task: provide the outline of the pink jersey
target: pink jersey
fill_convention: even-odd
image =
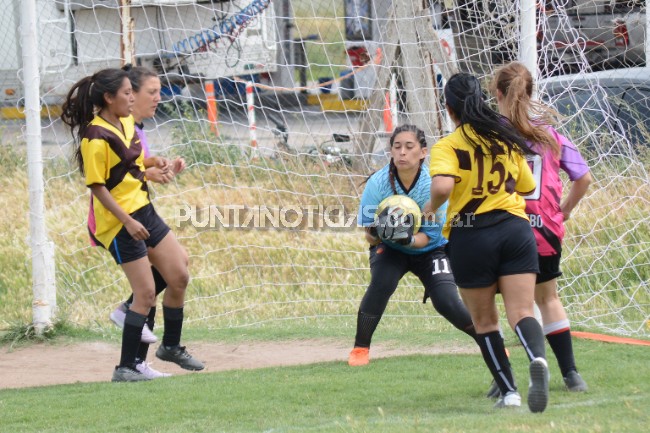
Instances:
[[[145,159],[150,157],[150,152],[147,141],[146,136],[142,128],[143,124],[135,124],[135,131],[140,139],[144,154]],[[92,192],[90,195],[90,201],[88,217],[87,223],[90,233],[95,233],[96,227],[96,223],[94,213]],[[89,241],[91,246],[97,246],[97,245],[91,234]]]
[[[537,186],[533,194],[526,196],[526,208],[537,242],[539,255],[544,256],[560,254],[565,231],[562,212],[560,208],[563,187],[560,175],[560,168],[567,173],[571,182],[579,179],[589,172],[588,166],[573,143],[553,128],[548,128],[550,132],[561,146],[561,154],[559,159],[549,150],[543,155],[537,155],[529,158],[529,163],[533,172]]]

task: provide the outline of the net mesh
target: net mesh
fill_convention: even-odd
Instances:
[[[387,137],[397,124],[413,123],[425,129],[430,144],[451,130],[441,99],[442,84],[456,70],[470,71],[486,80],[498,65],[518,58],[520,43],[520,2],[494,1],[285,0],[185,1],[155,0],[107,1],[38,1],[41,98],[49,108],[43,121],[48,232],[56,247],[56,279],[60,311],[77,324],[108,327],[107,315],[129,291],[127,281],[106,252],[89,246],[86,226],[88,195],[79,172],[70,161],[73,142],[58,118],[56,107],[74,82],[105,67],[120,67],[127,59],[157,70],[163,83],[163,99],[155,118],[144,122],[153,154],[184,157],[189,167],[169,185],[152,185],[153,203],[189,252],[192,278],[187,294],[188,321],[199,326],[218,328],[305,322],[351,327],[369,278],[367,250],[354,220],[365,177],[387,162]],[[560,293],[575,326],[627,335],[649,334],[650,213],[647,162],[650,80],[632,90],[618,86],[619,80],[554,82],[566,74],[616,68],[623,79],[645,62],[645,1],[546,1],[537,11],[540,96],[566,114],[560,129],[576,143],[590,164],[595,181],[567,225]],[[0,70],[0,84],[5,90],[0,97],[4,108],[21,106],[19,31],[0,37],[3,52],[9,53]],[[427,322],[435,312],[421,305],[422,285],[412,276],[406,277],[393,297],[386,316]],[[18,1],[4,0],[0,18],[3,28],[18,28]],[[6,122],[5,136],[20,139],[20,120]],[[18,317],[26,312],[4,311],[4,318]],[[23,299],[31,299],[27,286]]]

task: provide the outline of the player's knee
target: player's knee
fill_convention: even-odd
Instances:
[[[183,268],[185,269],[179,271],[175,273],[173,279],[170,281],[168,281],[168,289],[177,293],[177,294],[184,293],[189,283],[190,277],[187,268]]]
[[[138,302],[137,303],[146,307],[154,307],[156,304],[156,300],[155,291],[153,287],[149,288],[143,289],[134,294],[134,303]]]
[[[557,291],[550,291],[546,292],[540,291],[535,291],[535,301],[539,306],[548,305],[552,304],[559,301],[559,297]]]

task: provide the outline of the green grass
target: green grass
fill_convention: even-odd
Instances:
[[[352,369],[342,362],[295,367],[194,374],[139,384],[94,383],[0,391],[0,423],[2,431],[15,432],[218,432],[414,432],[434,431],[485,433],[511,431],[549,432],[646,432],[650,416],[647,409],[650,405],[650,370],[644,367],[648,354],[648,347],[615,345],[577,340],[576,351],[581,371],[591,387],[587,394],[570,394],[563,390],[559,372],[551,358],[550,405],[543,414],[530,414],[524,404],[521,409],[494,411],[491,401],[483,397],[490,379],[479,355],[408,356],[374,360],[369,367]],[[527,387],[527,361],[521,347],[512,348],[512,360],[524,400]]]

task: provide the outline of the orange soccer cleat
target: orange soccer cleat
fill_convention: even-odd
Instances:
[[[369,364],[369,348],[355,347],[350,353],[348,363],[351,366],[363,366]]]

